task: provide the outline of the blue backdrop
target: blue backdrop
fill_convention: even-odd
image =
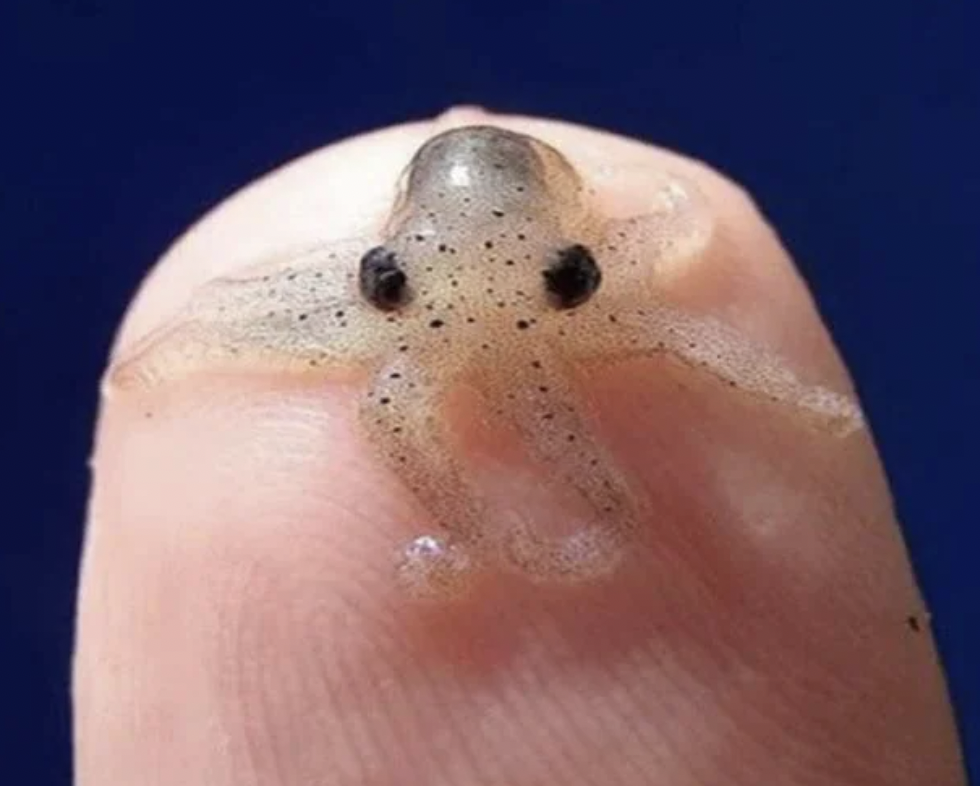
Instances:
[[[3,430],[0,440],[0,783],[45,786],[70,782],[68,683],[73,607],[97,381],[113,328],[144,270],[187,224],[231,191],[293,156],[353,133],[438,112],[454,102],[478,102],[498,109],[557,116],[647,138],[710,160],[749,186],[780,229],[814,289],[856,375],[885,457],[920,578],[930,601],[964,733],[974,762],[980,761],[980,597],[977,580],[980,365],[979,254],[976,212],[980,207],[980,92],[967,36],[978,29],[965,0],[826,0],[812,4],[774,0],[605,3],[525,1],[514,15],[501,2],[308,2],[199,7],[97,0],[7,0],[1,22],[3,166],[0,184],[0,330]]]

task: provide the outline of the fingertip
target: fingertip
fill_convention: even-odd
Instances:
[[[328,773],[339,783],[400,781],[408,760],[416,782],[637,782],[690,780],[691,772],[736,772],[755,782],[777,782],[794,756],[790,772],[866,772],[867,750],[890,751],[895,739],[913,740],[921,758],[885,753],[877,774],[893,783],[954,783],[950,726],[929,643],[911,649],[901,637],[909,610],[922,608],[869,438],[835,441],[798,431],[791,421],[712,390],[708,381],[654,360],[581,376],[612,452],[629,467],[652,502],[641,546],[627,553],[622,577],[569,592],[496,578],[461,604],[430,604],[428,621],[399,586],[392,548],[423,529],[427,514],[369,450],[355,427],[354,387],[217,373],[154,389],[119,389],[106,398],[99,430],[80,616],[76,714],[88,782],[140,782],[148,762],[159,762],[158,783],[187,783],[188,772],[218,774],[213,783],[309,781]],[[705,256],[671,279],[670,296],[687,307],[718,316],[821,382],[846,391],[847,373],[786,251],[744,191],[703,165],[632,140],[551,121],[493,116],[468,107],[440,118],[443,126],[485,119],[540,136],[569,154],[625,212],[647,199],[643,174],[671,169],[699,183],[714,213],[714,238]],[[132,306],[118,342],[129,347],[173,314],[199,285],[280,248],[378,230],[385,217],[399,173],[434,126],[420,123],[380,131],[316,152],[249,187],[197,224],[163,259]],[[442,598],[472,593],[465,554],[441,564]],[[408,584],[432,586],[429,543],[422,543]],[[448,620],[442,639],[416,634],[431,620]],[[523,509],[525,490],[503,501]],[[861,702],[835,700],[850,690]],[[877,706],[899,708],[884,718]]]

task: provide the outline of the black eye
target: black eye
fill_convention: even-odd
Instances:
[[[399,267],[395,254],[380,245],[365,253],[360,262],[359,285],[362,295],[371,303],[379,309],[390,310],[404,304],[408,298],[407,276]]]
[[[589,299],[599,287],[601,280],[601,271],[590,251],[584,246],[577,244],[558,251],[555,259],[543,272],[546,288],[554,303],[559,308],[570,308],[579,305]]]

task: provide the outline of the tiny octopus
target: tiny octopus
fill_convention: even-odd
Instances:
[[[663,297],[657,274],[664,264],[704,253],[712,234],[712,211],[693,183],[673,175],[664,179],[649,214],[610,219],[589,202],[590,193],[574,166],[556,149],[530,136],[483,125],[455,128],[432,137],[415,153],[402,178],[399,194],[381,236],[326,243],[208,283],[174,319],[138,343],[110,372],[108,385],[117,389],[147,388],[198,372],[243,369],[320,375],[340,366],[366,368],[373,380],[360,399],[360,422],[364,435],[442,529],[413,539],[400,553],[396,572],[412,595],[445,598],[463,592],[479,568],[506,567],[540,581],[573,583],[608,575],[620,563],[639,527],[642,507],[617,464],[592,433],[575,394],[570,373],[577,363],[664,354],[719,378],[730,390],[790,410],[803,424],[837,437],[863,427],[860,409],[850,397],[802,382],[779,360],[721,322],[674,307]],[[494,414],[517,430],[533,455],[585,501],[591,518],[572,534],[544,536],[523,525],[496,531],[452,444],[443,410],[450,390],[463,381],[494,401]]]

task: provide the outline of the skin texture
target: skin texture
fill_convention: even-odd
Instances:
[[[216,210],[166,255],[135,302],[120,337],[99,430],[80,604],[75,686],[78,783],[85,784],[728,784],[962,784],[954,731],[924,607],[913,582],[873,444],[855,417],[825,417],[827,400],[847,414],[848,378],[781,246],[743,193],[703,165],[630,141],[574,126],[463,110],[335,145],[276,173]],[[599,249],[610,227],[647,222],[633,248],[651,249],[651,220],[692,241],[659,255],[643,288],[628,278],[628,255],[594,254],[603,265],[603,284],[571,319],[588,321],[569,344],[537,338],[561,324],[538,297],[535,334],[480,303],[492,341],[505,344],[491,363],[471,360],[472,340],[454,329],[451,350],[419,349],[399,379],[454,369],[432,387],[452,445],[420,451],[423,478],[439,477],[439,461],[451,460],[461,489],[445,517],[385,456],[384,424],[372,437],[368,394],[399,393],[402,428],[424,438],[424,397],[378,386],[394,362],[383,339],[377,361],[348,354],[325,374],[294,373],[285,353],[250,353],[244,365],[215,357],[213,329],[200,356],[173,335],[193,300],[213,324],[207,281],[250,277],[253,263],[295,265],[299,248],[311,249],[319,270],[325,250],[355,270],[366,240],[397,246],[407,267],[418,266],[408,228],[419,216],[410,183],[392,214],[392,186],[423,142],[441,132],[477,123],[509,128],[555,148],[581,182],[585,209],[550,208],[551,227],[535,236],[544,252],[571,241]],[[419,586],[458,595],[455,601],[418,604],[392,578],[393,547],[419,533],[474,522],[480,537],[460,542],[464,562],[508,557],[532,577],[554,578],[554,543],[565,549],[597,518],[589,477],[614,478],[613,539],[628,532],[626,558],[600,581],[528,583],[518,571],[421,570]],[[777,401],[720,383],[732,363],[693,366],[681,346],[658,352],[648,323],[616,334],[603,329],[633,293],[663,318],[653,328],[691,324],[700,341],[721,336],[723,358],[737,345],[762,358],[762,394],[791,368],[796,392]],[[543,347],[560,370],[543,383],[575,411],[561,426],[600,456],[600,474],[582,478],[580,464],[527,422],[540,410],[537,397],[507,399],[530,378],[505,371]],[[664,173],[692,196],[696,219],[662,210]],[[498,544],[533,524],[533,539],[523,561]],[[434,334],[418,317],[401,326],[416,337]],[[641,352],[615,353],[631,336],[647,341]],[[457,254],[473,260],[476,234],[469,231]],[[457,514],[478,502],[481,509],[468,519]],[[542,270],[529,273],[539,297]],[[566,200],[572,188],[544,192]]]

